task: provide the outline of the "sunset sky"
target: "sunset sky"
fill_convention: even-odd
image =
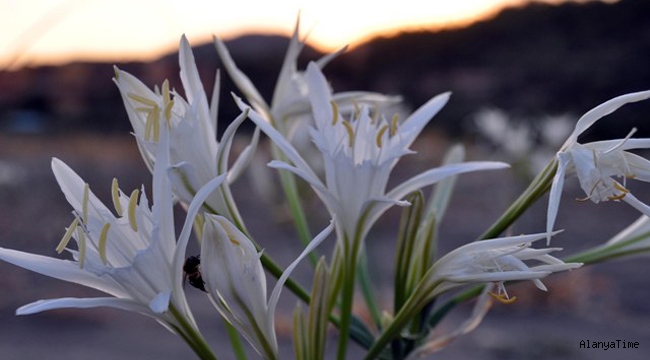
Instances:
[[[301,11],[301,24],[304,32],[311,30],[308,43],[323,50],[333,50],[347,44],[354,45],[374,35],[388,35],[396,31],[461,25],[493,14],[504,6],[521,4],[531,0],[403,0],[395,1],[339,0],[317,1],[295,0],[79,0],[0,0],[0,69],[26,64],[61,63],[74,59],[95,60],[148,60],[177,47],[180,36],[185,33],[192,44],[199,44],[210,40],[213,34],[227,39],[244,33],[259,32],[290,35],[297,15]],[[546,2],[557,3],[565,0],[542,0]]]

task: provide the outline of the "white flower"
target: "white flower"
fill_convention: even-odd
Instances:
[[[272,127],[254,110],[249,111],[249,116],[275,143],[293,164],[273,160],[270,166],[291,171],[305,180],[312,186],[338,224],[337,230],[348,239],[362,239],[370,227],[382,213],[394,204],[407,205],[402,199],[407,194],[451,175],[480,170],[506,168],[507,164],[495,162],[475,162],[449,165],[429,170],[410,179],[386,192],[390,173],[401,156],[412,153],[409,147],[428,122],[444,105],[449,97],[448,92],[433,98],[400,124],[395,118],[389,122],[382,118],[372,118],[367,107],[362,107],[349,121],[343,118],[334,104],[326,81],[316,64],[310,62],[307,73],[310,89],[310,98],[316,126],[311,132],[312,138],[322,155],[325,167],[325,181],[321,180],[313,169],[287,140],[284,136]],[[241,109],[250,109],[240,100],[236,99]]]
[[[129,197],[119,190],[116,181],[113,182],[113,199],[116,215],[99,200],[89,189],[88,185],[77,174],[61,161],[55,158],[52,162],[52,167],[57,180],[67,200],[73,208],[74,219],[56,251],[67,250],[75,260],[65,260],[0,248],[0,259],[32,271],[58,279],[94,288],[110,295],[106,297],[80,298],[64,298],[38,301],[21,307],[17,311],[18,316],[59,308],[88,308],[105,306],[137,312],[153,317],[172,331],[194,341],[198,330],[187,303],[182,286],[185,250],[195,216],[206,197],[224,181],[224,176],[216,178],[197,194],[196,201],[190,204],[186,221],[177,244],[174,226],[172,194],[166,171],[168,165],[167,134],[164,130],[153,176],[153,206],[150,207],[144,192],[134,191]],[[70,239],[75,239],[76,250],[68,247]]]
[[[277,358],[277,342],[274,327],[274,319],[275,309],[283,286],[292,271],[305,256],[328,236],[332,229],[332,225],[329,226],[316,237],[303,252],[285,271],[276,284],[276,285],[267,303],[266,279],[263,267],[260,261],[261,253],[258,253],[252,241],[227,219],[220,216],[206,215],[201,250],[201,271],[206,291],[219,313],[239,331],[259,353],[268,359]]]
[[[116,76],[114,80],[120,91],[142,156],[150,170],[154,168],[156,149],[159,142],[160,129],[165,122],[170,128],[171,146],[170,161],[172,166],[170,173],[174,192],[185,204],[189,204],[200,187],[219,175],[227,173],[229,183],[235,180],[250,159],[257,143],[258,133],[255,133],[252,143],[240,156],[228,173],[228,158],[235,132],[246,117],[243,113],[225,131],[220,144],[216,139],[219,86],[220,81],[217,73],[210,106],[202,85],[191,49],[187,39],[182,36],[179,50],[180,74],[187,100],[174,91],[169,89],[169,84],[166,80],[160,89],[151,90],[135,77],[123,71],[116,69]],[[208,198],[205,206],[211,212],[226,216],[236,222],[240,218],[227,183]]]
[[[305,44],[305,40],[299,40],[299,19],[298,19],[275,87],[270,107],[252,82],[236,65],[225,45],[219,38],[215,38],[216,47],[224,66],[238,88],[254,109],[282,133],[293,142],[293,136],[301,125],[310,125],[312,121],[304,118],[311,118],[311,107],[309,99],[309,89],[304,72],[298,70],[297,65],[298,58]],[[400,97],[392,97],[370,92],[355,91],[334,94],[331,99],[336,102],[342,112],[347,113],[353,112],[359,104],[373,104],[379,107],[394,105],[400,101]],[[343,48],[337,52],[327,55],[316,61],[316,65],[321,69],[347,49]]]
[[[504,292],[502,282],[520,280],[532,280],[539,289],[546,291],[546,288],[540,279],[552,273],[578,268],[583,264],[577,263],[566,263],[548,254],[562,249],[556,248],[535,249],[530,247],[533,242],[546,238],[547,233],[542,233],[476,241],[460,247],[447,254],[434,263],[425,276],[424,285],[426,296],[431,298],[458,286],[471,283],[485,283],[492,282],[500,284],[499,290]],[[542,264],[532,266],[528,265],[523,261],[535,261]]]
[[[623,139],[603,141],[581,144],[577,142],[578,136],[600,119],[627,103],[640,101],[650,97],[650,91],[644,91],[620,96],[610,100],[594,108],[580,118],[574,130],[557,154],[558,167],[552,183],[547,214],[547,232],[552,231],[559,207],[560,199],[566,173],[572,171],[577,174],[580,184],[588,199],[595,203],[612,200],[617,201],[624,201],[646,215],[650,215],[650,207],[640,201],[630,193],[626,186],[627,179],[632,179],[650,182],[650,161],[625,150],[641,148],[650,148],[650,139],[629,139],[635,130],[627,137]],[[613,178],[621,179],[622,183]]]

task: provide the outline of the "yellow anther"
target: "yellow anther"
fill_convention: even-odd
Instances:
[[[395,114],[391,120],[390,133],[389,133],[391,137],[395,135],[397,131],[398,126],[398,122],[399,118],[398,114]]]
[[[499,294],[491,292],[488,292],[489,295],[496,300],[503,304],[510,304],[514,303],[517,299],[517,297],[516,296],[510,297],[504,294]]]
[[[351,125],[348,121],[342,121],[342,123],[346,129],[348,133],[349,139],[349,146],[352,147],[354,146],[354,131]]]
[[[157,106],[157,104],[154,100],[132,93],[128,93],[128,97],[135,101],[151,107],[153,107]]]
[[[171,100],[170,92],[169,83],[168,79],[165,79],[162,85],[162,90],[163,104],[167,105]]]
[[[63,237],[60,242],[56,248],[56,252],[60,254],[67,246],[72,236],[72,235],[77,228],[79,221],[79,219],[80,218],[76,217],[67,229]]]
[[[78,257],[79,267],[83,269],[84,268],[86,251],[86,239],[85,234],[82,228],[83,227],[77,226],[77,231],[78,253]]]
[[[159,141],[160,129],[160,122],[159,124],[160,117],[159,112],[160,114],[160,108],[157,106],[155,106],[151,114],[153,114],[152,124],[153,128],[153,138],[154,142],[158,142]]]
[[[129,223],[133,231],[137,232],[138,231],[138,227],[136,217],[136,210],[137,202],[139,194],[139,190],[135,189],[132,193],[129,200],[128,213],[128,215]]]
[[[108,231],[110,227],[110,223],[106,223],[103,227],[100,233],[99,242],[98,246],[100,258],[105,266],[107,264],[106,247],[107,237]]]
[[[119,194],[118,180],[115,178],[113,178],[112,183],[111,189],[112,197],[113,204],[118,215],[118,216],[122,216],[123,214],[123,209],[121,205]]]
[[[333,126],[337,124],[338,120],[339,112],[338,106],[334,101],[330,101],[330,103],[332,107],[333,114],[332,123]]]
[[[89,193],[89,187],[88,183],[85,183],[84,187],[84,191],[82,203],[82,220],[84,224],[88,224],[88,213]]]
[[[171,126],[171,122],[172,110],[174,105],[174,101],[172,100],[168,102],[167,102],[165,106],[165,117],[169,126]]]
[[[388,129],[388,125],[384,125],[378,132],[376,138],[376,142],[377,146],[381,148],[383,144],[382,145],[382,140],[383,136],[386,132]]]
[[[353,118],[355,118],[355,119],[359,117],[361,110],[361,108],[355,99],[354,101],[353,99],[353,103],[354,109]]]
[[[615,201],[623,199],[630,191],[621,185],[617,182],[613,182],[613,187],[620,191],[621,191],[621,193],[617,195],[613,195],[608,197],[608,200],[613,200]]]
[[[239,246],[242,244],[232,236],[229,234],[228,233],[228,237],[231,242],[236,245]]]
[[[371,123],[374,124],[376,123],[380,115],[380,112],[377,106],[375,105],[373,108],[372,114],[371,117]]]

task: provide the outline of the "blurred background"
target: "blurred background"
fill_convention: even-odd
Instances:
[[[299,9],[302,30],[310,35],[299,66],[350,43],[348,50],[324,69],[336,91],[365,90],[402,95],[407,106],[414,109],[439,92],[453,91],[452,99],[413,148],[419,152],[399,166],[398,180],[438,164],[446,148],[456,142],[465,143],[471,160],[500,160],[512,162],[515,172],[461,176],[450,210],[441,228],[441,254],[474,239],[509,205],[539,168],[551,158],[582,113],[619,94],[650,89],[650,2],[639,0],[601,1],[429,1],[427,6],[406,0],[389,5],[368,1],[324,2],[278,1],[274,2],[166,1],[24,1],[0,0],[0,191],[0,246],[51,256],[72,216],[49,168],[51,157],[60,157],[78,172],[101,198],[110,201],[110,181],[116,176],[126,192],[143,184],[150,189],[150,175],[140,159],[117,88],[112,82],[113,64],[131,73],[151,87],[168,79],[174,88],[181,89],[176,49],[182,33],[188,34],[206,89],[212,89],[215,70],[221,66],[211,39],[213,34],[224,38],[238,66],[250,77],[266,98],[270,98]],[[650,345],[649,261],[639,258],[590,267],[548,279],[549,293],[542,293],[525,283],[511,289],[519,299],[514,305],[496,305],[479,328],[440,353],[438,357],[484,359],[612,359],[646,359]],[[56,311],[24,317],[14,317],[16,307],[39,299],[69,296],[97,296],[94,292],[0,263],[0,359],[66,358],[125,359],[169,359],[193,357],[182,342],[149,319],[106,309]],[[568,181],[557,227],[568,229],[553,242],[570,254],[604,242],[639,216],[626,205],[579,203],[574,200],[582,195],[576,181]],[[258,173],[241,178],[234,190],[245,217],[269,253],[285,266],[301,250],[282,210],[259,205],[265,194],[248,196]],[[394,227],[400,214],[398,210],[388,213],[372,235],[368,247],[379,300],[389,306],[392,268],[381,265],[394,254]],[[636,126],[638,136],[650,136],[650,103],[629,104],[589,130],[584,139],[621,138]],[[202,294],[189,286],[187,290],[208,340],[218,349],[227,347],[217,316]],[[511,234],[543,231],[545,222],[545,198],[514,226]],[[234,89],[227,75],[222,73],[220,131],[238,114],[228,95]],[[285,354],[290,357],[290,315],[295,299],[287,295],[278,329]],[[595,350],[578,348],[581,341],[639,341],[640,349]],[[450,331],[468,315],[471,307],[461,307],[440,328]],[[314,202],[312,227],[314,232],[327,220]],[[643,185],[631,188],[640,199],[650,202],[650,195]],[[299,279],[309,281],[309,267],[304,267]],[[177,211],[181,223],[185,213]]]

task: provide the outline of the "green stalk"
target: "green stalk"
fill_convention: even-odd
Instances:
[[[183,338],[201,360],[217,360],[217,358],[214,354],[205,340],[199,332],[191,325],[187,321],[184,316],[182,316],[174,306],[170,304],[169,311],[180,326],[180,327],[173,326],[181,337]]]
[[[359,283],[366,305],[377,328],[381,328],[381,316],[372,287],[372,283],[369,275],[366,252],[362,252],[360,255],[360,260],[357,266],[357,280]]]
[[[343,246],[344,253],[342,265],[343,267],[343,281],[341,293],[340,319],[337,355],[337,360],[345,360],[352,317],[352,309],[354,294],[355,282],[355,277],[357,265],[357,260],[361,244],[357,231],[354,241],[349,245],[347,235],[344,235]]]
[[[530,206],[550,189],[553,178],[557,170],[557,161],[555,157],[535,178],[528,187],[510,206],[497,221],[480,236],[479,240],[496,238],[521,216]]]
[[[231,343],[233,352],[237,360],[247,360],[247,357],[240,336],[238,332],[229,322],[224,319],[224,324],[226,328],[229,339]]]

